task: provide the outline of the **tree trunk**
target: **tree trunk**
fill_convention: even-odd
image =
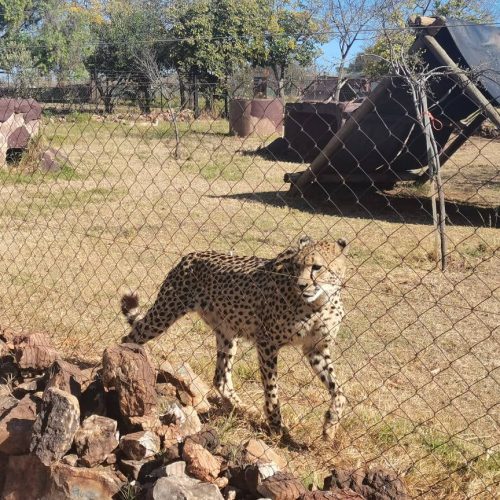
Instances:
[[[278,86],[276,92],[276,97],[281,98],[283,98],[283,92],[284,68],[278,68],[278,66],[277,65],[273,65],[272,69]]]
[[[338,78],[335,92],[334,99],[336,103],[340,102],[340,96],[341,90],[344,84],[343,80],[344,76],[345,57],[342,57],[341,60],[338,71]]]

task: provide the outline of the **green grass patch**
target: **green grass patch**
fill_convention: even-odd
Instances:
[[[76,180],[80,178],[75,168],[67,163],[66,162],[58,172],[42,172],[40,171],[28,172],[17,169],[15,166],[7,169],[0,169],[0,185],[27,185],[32,184],[36,185],[55,180],[62,180],[67,181]]]
[[[234,159],[229,162],[218,162],[208,163],[204,165],[201,165],[191,161],[187,162],[183,167],[183,170],[190,173],[200,175],[208,181],[211,181],[223,179],[230,182],[234,182],[242,180],[249,165],[246,165],[237,159]]]

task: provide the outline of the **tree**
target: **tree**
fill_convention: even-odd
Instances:
[[[216,92],[221,92],[227,98],[230,78],[237,69],[247,64],[262,41],[262,34],[265,28],[265,2],[261,0],[243,0],[236,2],[229,0],[196,0],[187,4],[176,5],[173,11],[173,24],[169,34],[172,41],[169,47],[169,58],[172,66],[177,71],[181,85],[182,103],[185,104],[185,85],[195,78],[204,87],[207,106],[211,106]]]
[[[343,86],[346,82],[345,73],[346,62],[352,49],[359,40],[366,27],[376,18],[379,12],[379,6],[377,1],[369,0],[329,0],[326,4],[326,17],[328,24],[331,28],[333,34],[333,38],[337,40],[340,53],[340,58],[338,66],[338,79],[334,98],[337,103],[340,98],[340,93]]]
[[[428,0],[422,4],[414,0],[384,0],[379,9],[380,31],[373,44],[364,49],[360,56],[364,62],[364,69],[367,75],[376,78],[385,75],[391,70],[391,66],[388,62],[407,52],[414,39],[414,34],[411,30],[405,29],[408,17],[413,14],[424,15],[438,15],[460,19],[469,22],[490,22],[493,18],[493,7],[480,0]]]
[[[94,25],[94,31],[97,41],[96,50],[86,58],[85,65],[98,92],[104,102],[105,112],[112,113],[116,99],[133,86],[140,97],[139,104],[143,112],[149,112],[152,98],[151,91],[151,83],[147,74],[142,71],[140,61],[144,54],[149,54],[151,50],[159,59],[162,48],[161,39],[165,39],[166,33],[163,16],[164,12],[162,1],[129,0],[125,2],[116,0],[111,0],[104,9],[101,22]]]
[[[254,53],[252,61],[255,66],[270,66],[278,83],[277,96],[282,97],[286,72],[292,63],[307,66],[311,65],[318,53],[318,45],[326,40],[326,36],[322,31],[322,27],[309,10],[302,9],[287,2],[283,5],[271,10],[264,38],[264,42]]]

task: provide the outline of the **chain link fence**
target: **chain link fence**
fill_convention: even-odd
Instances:
[[[498,358],[500,303],[498,210],[500,194],[498,129],[461,83],[447,71],[433,74],[424,90],[429,104],[423,111],[415,107],[413,77],[404,71],[376,83],[355,81],[349,88],[350,102],[332,103],[330,81],[289,82],[283,99],[268,98],[258,80],[258,99],[253,99],[254,81],[224,87],[196,81],[186,89],[173,74],[152,78],[148,102],[138,102],[136,82],[121,82],[107,97],[94,85],[25,89],[23,96],[40,100],[41,115],[26,148],[8,131],[28,127],[16,120],[37,106],[31,101],[20,101],[19,108],[4,104],[0,133],[5,137],[6,164],[0,170],[1,273],[0,325],[17,329],[47,331],[67,357],[91,362],[99,360],[103,350],[129,332],[119,309],[122,292],[137,289],[145,308],[152,303],[167,272],[188,252],[209,250],[271,259],[306,234],[314,240],[349,241],[349,268],[342,292],[346,313],[331,356],[348,402],[335,442],[321,441],[321,424],[330,399],[320,380],[314,376],[300,348],[290,346],[279,353],[279,390],[284,419],[299,447],[280,445],[289,467],[306,485],[319,483],[334,465],[357,466],[368,463],[383,466],[404,475],[411,497],[492,498],[498,493],[499,455]],[[176,321],[167,333],[149,343],[156,359],[187,362],[206,380],[212,380],[216,357],[214,334],[195,313]],[[244,402],[262,413],[263,393],[255,347],[243,341],[234,364],[234,386]],[[212,417],[225,444],[236,446],[259,431],[258,418],[232,414]],[[493,115],[499,104],[479,85]],[[4,81],[0,96],[18,97]]]

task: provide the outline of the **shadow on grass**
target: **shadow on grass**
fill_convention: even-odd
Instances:
[[[282,208],[287,207],[311,213],[317,213],[355,218],[365,218],[390,222],[422,224],[432,224],[432,210],[430,198],[417,194],[407,197],[388,194],[370,187],[359,188],[353,189],[347,186],[329,187],[328,191],[319,185],[311,189],[306,196],[292,197],[288,192],[280,191],[254,192],[231,194],[223,196],[212,196],[216,198],[224,198],[250,201]],[[500,222],[499,217],[499,207],[484,207],[469,203],[448,201],[446,205],[447,223],[458,226],[498,227]]]

